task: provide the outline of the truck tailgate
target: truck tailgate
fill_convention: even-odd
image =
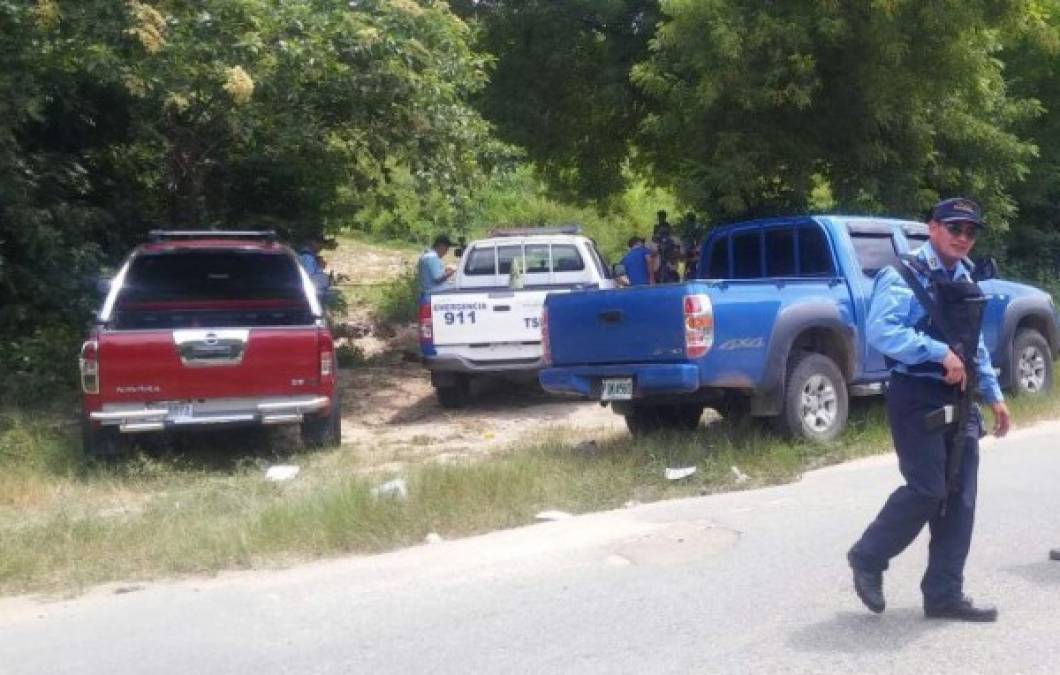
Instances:
[[[544,300],[549,291],[528,289],[515,291],[503,289],[495,291],[463,292],[435,294],[431,296],[431,303],[434,343],[439,346],[476,344],[519,343],[537,343],[541,341],[540,321]]]
[[[239,328],[115,331],[101,331],[99,342],[100,379],[101,391],[110,402],[139,402],[176,401],[211,398],[283,395],[313,392],[319,386],[320,370],[317,330],[313,327],[292,328]]]
[[[639,287],[602,291],[579,292],[549,297],[547,305],[549,334],[552,363],[557,366],[564,365],[670,362],[685,359],[685,335],[683,299],[688,290],[686,285],[664,285]]]

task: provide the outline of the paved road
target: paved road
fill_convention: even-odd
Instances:
[[[922,540],[895,562],[885,581],[890,606],[882,617],[868,614],[853,596],[843,554],[898,481],[892,458],[874,458],[809,474],[797,485],[655,504],[370,557],[331,561],[279,572],[256,572],[150,586],[138,592],[119,594],[105,588],[71,601],[44,604],[24,599],[0,600],[0,673],[193,673],[583,672],[587,673],[786,672],[1046,673],[1060,671],[1060,563],[1047,561],[1046,550],[1060,543],[1060,422],[1023,431],[984,448],[978,531],[967,573],[970,593],[1000,605],[1002,621],[991,626],[927,622],[921,614],[918,583],[927,552]]]

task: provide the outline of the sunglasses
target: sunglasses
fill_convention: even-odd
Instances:
[[[952,223],[942,223],[951,236],[956,238],[962,235],[969,239],[976,239],[979,230],[978,226],[973,223],[950,222]]]

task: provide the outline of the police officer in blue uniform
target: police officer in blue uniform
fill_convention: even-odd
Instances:
[[[884,611],[883,574],[889,562],[913,541],[926,524],[930,529],[929,564],[921,582],[925,615],[930,618],[983,622],[996,621],[997,609],[976,604],[963,593],[963,572],[973,530],[978,468],[978,439],[983,428],[981,414],[973,407],[970,423],[962,430],[951,424],[940,429],[929,426],[924,418],[961,397],[968,377],[966,363],[978,376],[978,393],[993,411],[995,436],[1002,437],[1009,431],[1010,418],[977,323],[973,327],[952,297],[982,296],[971,276],[972,265],[966,258],[984,224],[979,205],[970,199],[954,198],[936,204],[929,225],[929,240],[905,263],[936,305],[934,311],[965,336],[946,338],[899,271],[889,266],[877,276],[867,323],[867,340],[893,364],[886,395],[888,416],[901,473],[907,484],[896,489],[848,555],[857,595],[872,612]],[[947,484],[947,463],[956,432],[966,434],[956,479]],[[976,358],[962,359],[950,345],[954,339],[971,347],[963,352]]]

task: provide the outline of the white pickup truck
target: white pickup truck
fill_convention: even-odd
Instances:
[[[579,234],[576,227],[532,228],[496,231],[488,238],[472,242],[463,252],[456,272],[445,288],[422,297],[419,312],[421,353],[439,401],[444,407],[455,408],[465,404],[470,394],[472,380],[476,378],[524,374],[532,378],[542,366],[542,311],[546,294],[553,292],[566,292],[575,288],[615,288],[612,271],[592,240]]]

